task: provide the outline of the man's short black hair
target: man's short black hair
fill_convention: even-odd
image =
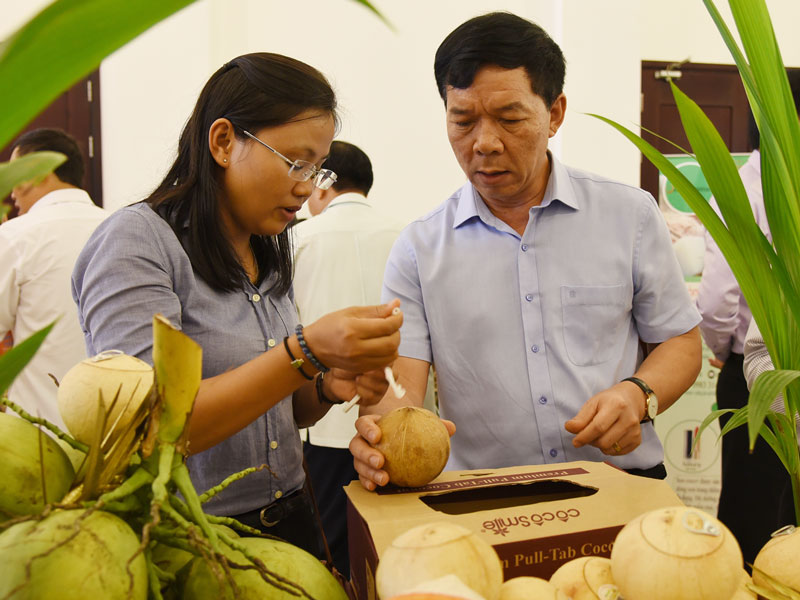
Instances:
[[[337,174],[337,180],[333,187],[336,191],[343,192],[352,190],[367,196],[373,184],[373,172],[370,159],[360,148],[353,144],[341,141],[335,141],[331,144],[329,156],[324,164],[324,168],[329,169]]]
[[[63,182],[79,188],[83,188],[84,167],[84,157],[75,139],[67,133],[59,129],[45,128],[39,128],[22,134],[16,139],[11,148],[12,152],[17,148],[19,156],[38,151],[53,151],[63,153],[68,159],[53,172]]]
[[[463,89],[469,87],[480,69],[488,65],[495,65],[507,69],[525,68],[532,84],[532,91],[541,97],[549,109],[563,90],[565,75],[565,60],[560,48],[541,27],[516,15],[506,12],[492,12],[466,21],[447,36],[437,50],[434,63],[435,78],[440,95],[446,104],[447,86]]]

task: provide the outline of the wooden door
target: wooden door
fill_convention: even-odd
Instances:
[[[100,106],[100,88],[99,69],[87,76],[59,97],[19,133],[42,127],[59,128],[75,137],[84,155],[86,166],[83,186],[97,205],[103,206],[102,189],[101,139]],[[0,150],[0,162],[9,160],[11,152],[8,146]],[[13,207],[9,197],[2,200]],[[17,213],[13,212],[8,216],[13,217]]]
[[[748,152],[752,150],[748,142],[749,105],[737,68],[733,65],[686,63],[677,64],[669,61],[643,61],[642,66],[642,101],[641,122],[642,128],[650,130],[690,151],[691,147],[685,135],[667,78],[668,73],[678,87],[700,106],[716,127],[731,152]],[[658,170],[644,157],[641,166],[641,186],[658,199]],[[664,154],[681,153],[674,146],[647,132],[643,132],[643,137]]]

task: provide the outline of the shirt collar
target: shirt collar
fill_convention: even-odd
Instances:
[[[352,192],[354,193],[345,193],[341,194],[335,198],[323,209],[322,213],[326,212],[329,208],[345,204],[360,204],[366,206],[371,206],[366,197],[360,194]]]
[[[48,206],[67,203],[73,203],[92,204],[92,201],[87,192],[78,188],[67,188],[53,191],[45,195],[32,205],[27,214],[43,209]]]
[[[558,201],[578,211],[580,206],[572,186],[570,176],[565,166],[548,151],[551,164],[550,174],[544,195],[540,207],[548,207],[553,201]],[[471,218],[481,218],[486,222],[486,215],[492,215],[472,184],[468,182],[459,190],[459,199],[454,218],[453,229],[457,228]]]

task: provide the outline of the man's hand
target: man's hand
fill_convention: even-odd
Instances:
[[[713,367],[717,368],[722,369],[725,363],[715,357],[712,357],[708,359],[709,364]]]
[[[357,373],[336,368],[332,368],[325,376],[323,390],[327,396],[345,402],[351,400],[357,393],[360,397],[359,403],[364,406],[376,404],[382,399],[389,387],[383,369],[374,370],[363,373]]]
[[[623,381],[589,399],[575,417],[565,423],[566,430],[574,434],[573,445],[578,448],[588,444],[597,447],[607,455],[622,455],[632,452],[642,443],[640,422],[644,416],[645,402],[641,389],[632,382]]]
[[[387,472],[381,469],[384,463],[384,455],[370,444],[379,443],[381,436],[381,431],[376,423],[381,415],[363,415],[355,422],[357,433],[351,441],[349,447],[354,459],[354,466],[359,475],[359,479],[363,487],[371,492],[378,486],[385,486],[389,481],[389,477]],[[441,419],[451,437],[455,432],[455,425],[450,421]]]

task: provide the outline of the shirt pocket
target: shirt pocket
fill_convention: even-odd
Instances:
[[[630,321],[631,298],[625,285],[609,285],[605,286],[561,286],[561,293],[564,341],[568,357],[572,363],[578,366],[584,366],[600,364],[611,359],[624,342],[620,335],[626,331]]]

